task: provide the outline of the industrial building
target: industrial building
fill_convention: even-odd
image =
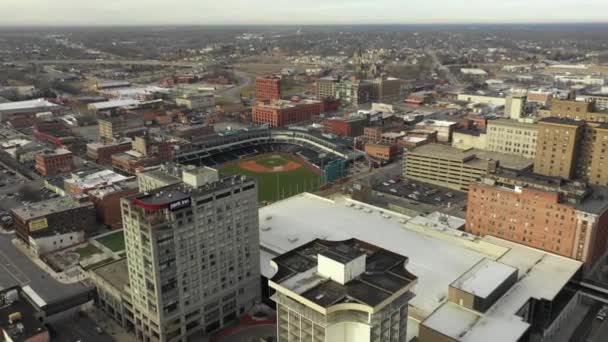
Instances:
[[[324,102],[312,100],[304,100],[297,102],[282,100],[276,100],[269,103],[259,103],[252,108],[252,122],[259,125],[266,124],[273,128],[282,127],[299,123],[310,122],[314,116],[317,116],[323,112],[324,108]]]

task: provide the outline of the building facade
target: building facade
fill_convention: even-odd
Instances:
[[[564,181],[560,179],[529,174],[519,175],[515,173],[500,173],[485,177],[481,181],[472,183],[469,190],[466,225],[466,231],[476,235],[491,235],[585,262],[586,268],[590,268],[606,251],[608,236],[608,205],[598,199],[608,193],[608,189],[603,187],[589,188],[581,182]]]
[[[252,108],[252,122],[255,124],[266,124],[273,128],[286,126],[299,123],[312,121],[313,116],[317,116],[324,111],[323,102],[310,100],[304,100],[300,102],[294,102],[281,100],[277,100],[268,104],[258,104]]]
[[[184,171],[182,183],[138,194],[121,200],[131,298],[134,311],[136,337],[142,341],[187,341],[193,334],[213,332],[238,319],[260,300],[259,236],[257,190],[255,182],[244,178],[231,177],[209,182],[210,170],[205,168]]]
[[[493,153],[470,149],[464,150],[437,144],[427,144],[416,148],[404,151],[404,168],[403,173],[404,177],[445,187],[460,191],[468,191],[470,183],[480,180],[482,176],[496,172],[500,167],[515,170],[527,170],[531,168],[532,161],[519,157],[505,154]]]
[[[364,133],[365,126],[367,126],[369,122],[368,118],[364,116],[353,116],[355,117],[345,118],[340,117],[327,119],[325,122],[325,131],[328,133],[334,134],[339,136],[356,137],[363,135]]]
[[[537,142],[537,150],[534,163],[534,172],[543,175],[571,179],[574,175],[579,147],[582,138],[585,122],[552,117],[540,120]]]
[[[73,155],[68,149],[58,149],[53,151],[45,151],[35,156],[35,167],[37,172],[44,176],[51,176],[72,171],[73,167]]]
[[[536,155],[539,126],[535,124],[524,123],[513,120],[502,119],[488,121],[486,133],[487,146],[486,149],[490,151],[516,155],[526,158],[534,159]]]
[[[412,290],[418,279],[406,270],[407,257],[399,255],[355,239],[337,242],[315,240],[276,258],[271,262],[278,272],[269,282],[269,286],[276,291],[272,296],[277,306],[277,342],[299,341],[344,342],[406,341],[408,313],[408,304],[413,295]],[[295,265],[301,265],[294,270]]]
[[[257,77],[255,85],[256,99],[261,102],[268,101],[281,100],[281,79],[278,77],[267,76],[265,77]]]

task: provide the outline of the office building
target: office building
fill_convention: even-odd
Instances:
[[[567,179],[573,178],[577,160],[577,155],[582,137],[585,124],[583,121],[577,121],[563,118],[551,117],[540,120],[538,124],[539,128],[537,142],[537,150],[534,163],[534,172],[539,174]]]
[[[378,126],[374,126],[370,127],[365,127],[363,131],[363,137],[365,142],[370,142],[372,143],[377,142],[381,140],[382,132],[382,127]]]
[[[111,229],[118,229],[122,227],[121,203],[120,202],[122,198],[133,195],[139,192],[137,182],[133,181],[125,181],[121,182],[100,186],[88,192],[89,200],[94,204],[97,220],[98,222]]]
[[[426,217],[415,218],[344,197],[337,197],[331,200],[309,194],[301,194],[259,209],[260,224],[261,269],[264,278],[271,279],[286,277],[286,267],[271,260],[293,251],[300,252],[299,248],[317,240],[338,241],[356,239],[408,258],[406,269],[418,278],[414,291],[415,296],[409,300],[406,342],[417,338],[422,342],[446,341],[479,342],[520,342],[543,338],[551,342],[565,333],[560,329],[576,316],[575,306],[580,302],[580,296],[566,285],[580,272],[582,262],[491,236],[477,237],[456,229],[427,222]],[[285,308],[295,318],[289,322],[295,333],[301,312],[308,312],[316,318],[322,318],[313,310],[305,310],[308,305],[325,310],[313,303],[324,298],[313,297],[304,305],[295,299],[315,293],[314,286],[309,294],[299,287],[300,296],[292,290],[288,307],[279,308],[278,319],[285,317]],[[318,274],[308,277],[301,273],[311,267],[318,267],[319,261],[308,261],[302,256],[301,267],[289,272],[294,273],[291,284],[308,284],[311,279],[323,279]],[[358,341],[347,332],[358,323],[370,322],[365,320],[358,320],[342,329],[343,334],[332,335],[332,339],[320,339],[317,341]],[[362,318],[367,317],[368,307],[361,305]],[[360,336],[366,341],[368,330],[362,328]],[[336,319],[345,316],[336,315],[327,319]],[[378,341],[393,341],[381,337]],[[373,260],[367,257],[366,266]],[[379,289],[373,294],[383,294]]]
[[[476,235],[491,235],[585,262],[587,268],[591,268],[606,250],[608,238],[608,204],[604,200],[608,195],[608,188],[599,186],[590,187],[581,182],[564,180],[557,177],[549,177],[528,173],[500,172],[496,174],[485,176],[481,181],[472,183],[469,190],[466,231]]]
[[[534,159],[536,155],[539,126],[535,124],[521,122],[514,120],[504,119],[488,120],[486,131],[486,147],[487,151],[496,152],[515,155],[530,159]]]
[[[320,99],[333,98],[338,99],[343,103],[357,106],[361,104],[368,103],[374,99],[373,95],[378,93],[377,87],[374,91],[374,85],[370,82],[360,80],[356,78],[348,79],[339,79],[328,77],[317,80],[317,98]]]
[[[252,108],[252,122],[255,124],[266,124],[274,128],[279,127],[283,127],[297,123],[310,122],[314,116],[317,116],[322,113],[324,109],[323,102],[311,100],[303,100],[299,102],[295,102],[283,100],[277,100],[270,103],[259,103]]]
[[[257,188],[254,181],[243,177],[217,178],[217,171],[209,168],[183,170],[182,183],[141,193],[122,199],[122,208],[129,278],[129,290],[135,323],[135,330],[138,340],[153,341],[188,341],[198,334],[211,333],[237,320],[260,300],[259,245]]]
[[[404,152],[404,177],[445,187],[464,192],[468,191],[470,183],[480,180],[483,175],[494,173],[500,168],[522,171],[530,169],[533,161],[520,157],[506,154],[476,150],[462,150],[449,146],[437,144],[427,144]]]
[[[372,87],[372,91],[370,100],[374,102],[378,102],[382,103],[386,102],[389,103],[393,101],[399,101],[401,94],[401,89],[402,81],[396,78],[392,78],[376,78],[371,81]]]
[[[339,136],[344,137],[357,137],[363,135],[365,127],[369,124],[369,118],[366,116],[362,116],[355,115],[346,118],[342,117],[335,117],[327,119],[324,123],[325,132]]]
[[[263,77],[257,77],[255,84],[256,98],[259,102],[279,100],[281,99],[281,79],[278,77],[268,76]]]
[[[112,141],[119,136],[123,132],[127,129],[127,123],[126,119],[118,115],[108,114],[103,116],[98,119],[99,131],[99,135],[102,140]]]
[[[212,93],[204,93],[202,94],[184,94],[186,95],[176,97],[175,101],[177,106],[185,107],[190,110],[201,110],[206,109],[215,105],[215,95]]]
[[[37,172],[44,176],[51,176],[72,171],[73,167],[73,155],[69,150],[61,148],[62,149],[50,150],[46,150],[40,153],[35,156],[35,168]]]
[[[406,270],[408,258],[356,239],[352,239],[339,242],[318,240],[312,241],[273,259],[273,263],[278,270],[275,276],[269,282],[269,287],[276,291],[272,296],[277,308],[277,332],[278,342],[295,341],[343,342],[362,341],[407,341],[408,303],[414,295],[412,290],[418,279]]]

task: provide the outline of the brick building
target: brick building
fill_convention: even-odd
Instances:
[[[37,172],[44,176],[51,176],[72,171],[73,167],[73,155],[68,149],[57,149],[53,151],[48,150],[35,156],[35,161],[36,165],[35,166]]]
[[[365,127],[363,131],[363,135],[365,143],[366,142],[375,142],[380,141],[382,133],[382,127],[377,126],[373,126],[371,127]]]
[[[256,97],[258,101],[262,102],[266,101],[281,100],[281,80],[279,77],[267,76],[264,77],[257,77],[255,86],[256,88]]]
[[[29,245],[35,245],[37,250],[42,252],[51,250],[55,247],[68,246],[72,244],[78,243],[77,239],[80,234],[74,236],[73,233],[84,233],[85,235],[95,230],[95,215],[93,205],[86,196],[78,197],[66,196],[34,203],[11,210],[15,225],[16,236]]]
[[[94,204],[97,220],[98,222],[107,226],[114,230],[122,227],[121,209],[120,204],[121,198],[136,194],[139,190],[137,185],[137,181],[125,182],[117,183],[98,188],[88,193],[90,201]]]
[[[339,136],[356,137],[364,135],[365,128],[369,123],[368,117],[364,116],[353,116],[349,118],[338,117],[327,119],[325,122],[325,131],[328,133],[334,134]]]
[[[466,231],[476,235],[491,235],[585,262],[589,269],[606,251],[608,239],[608,204],[603,200],[608,194],[608,188],[599,186],[589,187],[582,182],[568,181],[555,177],[548,177],[528,173],[501,172],[485,177],[479,182],[472,183],[469,188],[466,223]]]
[[[110,165],[112,162],[112,155],[122,153],[129,151],[132,147],[132,143],[131,139],[125,139],[123,140],[116,141],[109,143],[93,143],[87,144],[87,157],[94,161],[95,163],[99,164]]]
[[[255,124],[267,124],[273,127],[283,127],[293,124],[311,121],[313,117],[318,115],[323,112],[324,108],[323,102],[311,100],[303,100],[299,102],[294,102],[282,100],[277,100],[267,104],[260,103],[253,107],[252,112],[252,122]]]
[[[378,144],[373,143],[365,144],[365,152],[370,156],[375,159],[379,160],[383,162],[388,162],[392,161],[397,157],[398,151],[398,147],[396,144],[376,143]]]

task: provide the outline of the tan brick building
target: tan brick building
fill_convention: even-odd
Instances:
[[[534,165],[534,172],[540,174],[548,176],[561,177],[565,179],[571,179],[574,175],[577,159],[577,154],[582,136],[585,123],[581,121],[577,121],[552,117],[543,119],[539,123],[539,130],[537,142],[537,150]]]

